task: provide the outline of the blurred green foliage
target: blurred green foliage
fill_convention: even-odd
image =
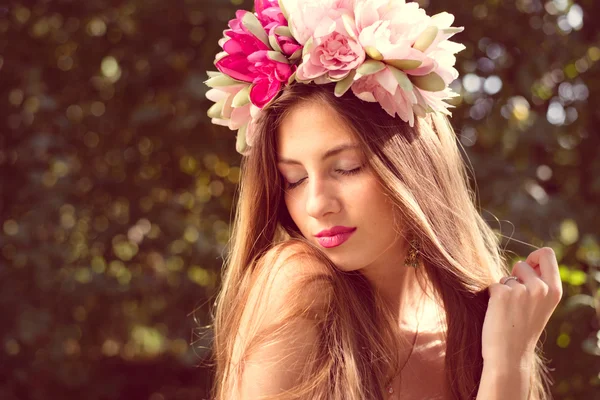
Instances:
[[[203,81],[218,49],[217,41],[237,8],[252,9],[251,1],[199,0],[49,1],[33,0],[0,5],[0,306],[0,398],[4,400],[55,399],[206,399],[211,371],[203,363],[211,337],[198,338],[195,328],[210,323],[208,308],[217,289],[239,171],[234,132],[209,124]],[[597,0],[422,0],[430,15],[445,10],[457,16],[455,25],[467,28],[454,38],[468,47],[458,55],[457,66],[462,76],[452,85],[461,94],[451,120],[473,166],[483,215],[505,239],[507,249],[522,258],[535,249],[525,244],[553,246],[559,259],[565,295],[542,337],[555,382],[552,393],[556,399],[600,399],[600,254],[598,224],[600,220],[599,93],[600,38],[595,18],[600,12]]]

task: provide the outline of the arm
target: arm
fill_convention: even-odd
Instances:
[[[511,277],[517,279],[502,277],[498,283],[492,283],[488,288],[490,296],[482,331],[482,345],[483,369],[477,399],[482,400],[506,399],[527,400],[533,390],[531,378],[538,372],[534,366],[536,347],[542,332],[562,296],[562,286],[556,257],[552,248],[544,247],[531,253],[526,260],[517,262],[513,267]]]
[[[250,340],[243,352],[239,399],[258,399],[262,396],[280,395],[294,388],[306,378],[303,372],[319,354],[319,345],[320,329],[316,315],[323,311],[327,301],[327,287],[321,279],[326,271],[325,265],[301,253],[299,246],[293,245],[278,254],[272,248],[265,256],[250,289],[249,297],[244,307],[244,315],[240,328],[240,334]],[[297,398],[287,394],[285,398]]]
[[[518,400],[527,400],[529,396],[531,371],[515,366],[514,368],[490,365],[484,363],[484,367],[476,400],[501,400],[505,399]]]

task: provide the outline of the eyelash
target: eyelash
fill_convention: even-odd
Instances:
[[[354,175],[358,173],[362,168],[362,166],[351,170],[335,170],[338,172],[342,174],[343,175]],[[294,183],[289,183],[288,181],[287,189],[290,190],[295,188],[301,184],[305,179],[305,178],[302,179]]]

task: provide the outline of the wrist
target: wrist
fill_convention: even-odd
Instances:
[[[500,377],[504,376],[525,375],[529,375],[532,371],[533,363],[526,360],[512,361],[505,361],[507,360],[499,362],[484,362],[483,369],[483,373],[487,373],[491,375]]]
[[[484,363],[480,384],[477,396],[477,400],[488,400],[521,399],[525,400],[529,397],[531,372],[527,370],[524,370],[517,365],[510,366],[506,363],[502,364],[498,363]]]
[[[531,356],[524,356],[517,358],[508,358],[500,359],[489,361],[484,360],[484,369],[496,372],[502,374],[506,373],[523,372],[531,372],[533,368],[534,362],[534,358]]]

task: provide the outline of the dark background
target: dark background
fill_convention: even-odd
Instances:
[[[235,151],[235,132],[209,124],[203,81],[218,49],[217,41],[237,8],[252,9],[250,1],[200,0],[84,0],[28,0],[0,5],[0,400],[71,399],[185,400],[206,398],[211,375],[205,359],[211,338],[197,329],[209,323],[208,311],[219,283],[220,269],[227,242],[240,157]],[[420,0],[430,15],[445,10],[457,16],[455,25],[467,28],[452,39],[468,47],[458,55],[457,66],[461,76],[452,86],[461,94],[451,120],[474,170],[483,217],[504,237],[505,248],[517,259],[526,257],[537,246],[552,246],[559,259],[565,295],[542,337],[554,380],[553,394],[556,399],[600,399],[600,245],[600,195],[599,118],[600,2],[593,0],[487,0]]]

